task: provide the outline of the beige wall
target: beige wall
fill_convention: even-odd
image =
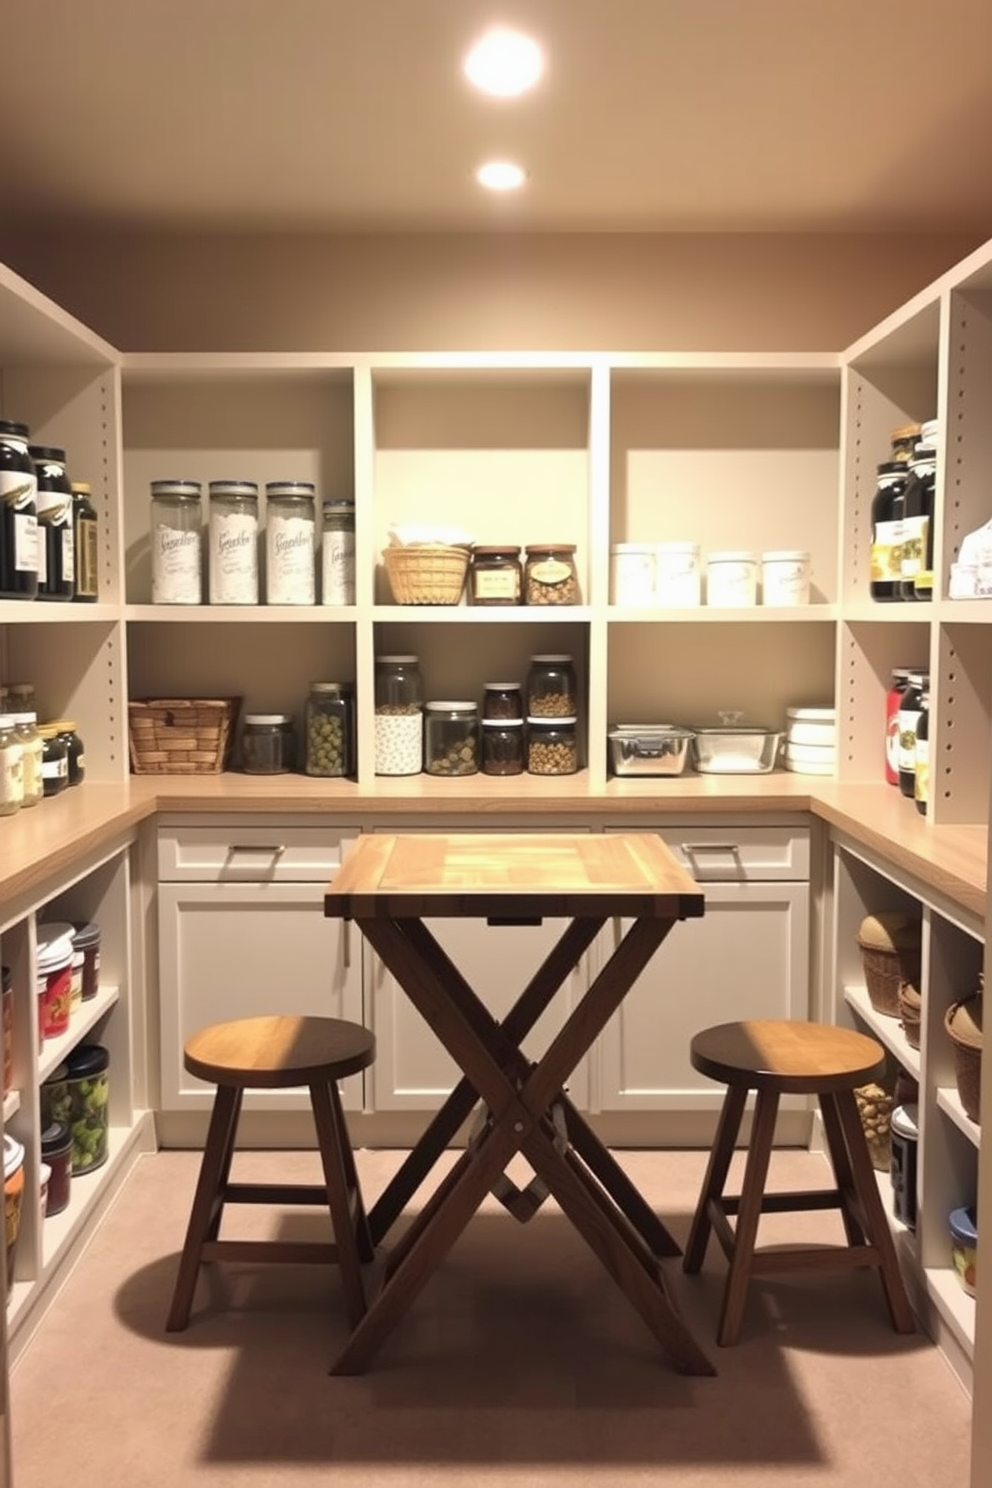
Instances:
[[[0,236],[0,257],[122,350],[384,350],[475,349],[840,350],[978,244],[965,235],[494,235],[326,237],[91,236],[46,232],[33,239]]]

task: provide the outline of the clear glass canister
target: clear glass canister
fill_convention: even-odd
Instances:
[[[50,721],[57,731],[57,736],[63,740],[66,746],[67,758],[68,783],[71,787],[82,783],[85,776],[85,751],[83,742],[78,733],[76,722],[71,719],[58,719]]]
[[[524,578],[526,605],[574,605],[579,603],[579,590],[575,560],[576,545],[543,543],[527,545]]]
[[[72,505],[72,488],[65,469],[65,451],[61,448],[31,445],[28,452],[35,466],[37,484],[36,507],[38,526],[38,599],[68,601],[73,599],[75,591],[74,531]]]
[[[295,735],[291,715],[283,713],[266,714],[246,714],[241,739],[241,754],[242,768],[245,773],[263,775],[279,774],[293,771],[295,764]]]
[[[412,654],[384,654],[375,660],[375,773],[382,775],[406,775],[420,773],[423,767],[423,690],[418,657]]]
[[[315,488],[311,482],[286,481],[266,483],[266,602],[271,605],[313,605],[316,601],[315,556],[316,549]]]
[[[36,503],[37,479],[34,465],[28,453],[29,426],[19,422],[0,419],[0,598],[30,600],[36,599],[38,587],[38,536]]]
[[[198,605],[202,603],[202,516],[201,483],[187,480],[162,480],[151,482],[152,602],[156,604],[175,604]]]
[[[477,706],[473,701],[429,701],[425,708],[425,769],[427,774],[441,776],[474,775],[478,770],[479,724]]]
[[[530,717],[528,721],[527,738],[527,768],[529,773],[539,775],[564,775],[576,773],[578,767],[578,760],[576,736],[576,721],[575,717],[565,718]]]
[[[32,711],[13,713],[17,735],[23,747],[22,772],[23,778],[23,807],[29,807],[38,803],[43,797],[42,757],[43,753],[42,740],[37,728],[36,713]]]
[[[4,713],[0,718],[0,816],[14,815],[23,804],[23,745],[18,737],[14,717]]]
[[[474,605],[515,606],[522,602],[522,569],[519,546],[505,545],[478,545],[473,548],[468,576],[468,593],[470,602]]]
[[[523,719],[483,719],[481,727],[481,742],[482,772],[487,775],[509,776],[522,774],[524,766],[524,728]]]
[[[529,715],[541,717],[577,717],[577,687],[576,676],[572,657],[567,654],[539,654],[532,656],[527,681],[527,711]]]
[[[259,595],[258,572],[258,488],[255,482],[235,480],[218,480],[209,483],[209,602],[220,605],[257,605]]]
[[[483,710],[483,719],[487,721],[496,720],[521,720],[524,715],[522,687],[518,681],[494,681],[484,683]]]
[[[331,498],[322,503],[321,573],[321,603],[330,606],[346,606],[355,604],[355,506],[352,500]]]
[[[72,482],[75,576],[75,590],[74,599],[78,602],[97,602],[99,595],[99,521],[97,511],[92,500],[91,486],[85,482]]]
[[[311,776],[337,777],[354,774],[355,769],[354,695],[351,687],[340,682],[318,682],[311,682],[306,708],[306,773]]]

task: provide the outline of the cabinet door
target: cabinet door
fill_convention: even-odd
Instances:
[[[369,1008],[377,1042],[376,1063],[368,1073],[373,1091],[372,1104],[375,1110],[432,1110],[438,1107],[459,1078],[459,1071],[427,1023],[377,957],[369,956]],[[568,923],[565,919],[547,919],[535,926],[489,926],[478,920],[435,919],[425,922],[446,952],[497,1019],[504,1017]],[[586,977],[585,957],[522,1045],[530,1058],[539,1058],[581,994]],[[567,1085],[573,1101],[581,1107],[587,1103],[587,1074],[584,1060]]]
[[[603,1033],[600,1043],[600,1105],[601,1110],[700,1109],[719,1104],[723,1089],[691,1068],[688,1045],[693,1034],[710,1025],[738,1019],[806,1017],[809,1003],[809,884],[793,883],[706,884],[705,917],[676,924]]]
[[[183,1044],[200,1027],[229,1019],[282,1012],[361,1019],[361,959],[357,933],[352,926],[327,919],[323,913],[324,883],[200,883],[164,883],[159,886],[160,988],[162,1043],[162,1103],[165,1110],[197,1109],[210,1105],[211,1089],[183,1069]],[[264,1110],[297,1109],[307,1105],[304,1093],[256,1092],[245,1103]],[[342,1099],[348,1110],[362,1107],[362,1074],[342,1082]]]

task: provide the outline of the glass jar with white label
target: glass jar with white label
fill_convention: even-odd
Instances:
[[[195,480],[162,480],[151,482],[151,525],[152,603],[198,605],[202,603],[202,517],[201,484]]]
[[[707,604],[712,607],[743,607],[756,605],[757,600],[758,554],[748,551],[735,550],[710,553],[707,562]]]
[[[355,505],[351,499],[328,498],[322,504],[321,571],[321,603],[327,606],[347,606],[355,604]]]
[[[257,605],[259,596],[258,571],[258,490],[256,482],[237,480],[218,480],[209,483],[209,603],[220,605]]]
[[[287,481],[266,483],[266,603],[270,605],[314,605],[316,600],[315,551],[315,486],[308,482]]]

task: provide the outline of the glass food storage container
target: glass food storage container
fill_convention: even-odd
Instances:
[[[354,774],[355,763],[354,694],[350,685],[335,681],[311,682],[306,707],[306,751],[305,772],[310,776],[334,778]]]
[[[524,573],[524,597],[526,605],[577,605],[579,601],[579,590],[575,560],[576,545],[572,544],[529,544],[526,549]]]
[[[487,775],[498,776],[512,776],[522,774],[524,767],[524,746],[525,740],[523,719],[483,719],[481,727],[481,740],[482,772]]]
[[[316,598],[315,561],[316,556],[315,487],[311,482],[286,481],[266,483],[266,602],[270,605],[314,605]]]
[[[242,769],[246,773],[264,775],[287,773],[295,768],[295,735],[291,715],[283,713],[266,714],[245,714],[241,744]]]
[[[483,720],[522,720],[524,716],[522,685],[518,682],[493,681],[484,683],[483,708]]]
[[[420,773],[423,767],[423,688],[418,657],[412,654],[384,654],[375,660],[375,773],[379,775],[407,775]]]
[[[532,655],[527,681],[527,714],[539,717],[576,717],[578,712],[577,699],[577,682],[573,659],[570,654],[558,653]]]
[[[479,729],[478,711],[475,703],[468,701],[431,701],[425,705],[425,772],[437,776],[455,776],[476,774],[478,769]]]
[[[744,722],[742,716],[728,711],[719,715],[722,721],[718,724],[692,725],[693,736],[689,743],[693,769],[699,773],[728,774],[768,774],[774,769],[783,737],[781,733],[762,726]]]
[[[349,606],[355,604],[355,506],[353,500],[330,498],[322,503],[321,572],[321,603],[326,606]]]
[[[528,719],[527,742],[527,771],[536,775],[566,775],[576,773],[578,766],[578,757],[576,737],[576,719],[572,717],[559,717],[553,718],[532,716]]]
[[[151,482],[152,604],[176,604],[199,605],[202,601],[202,488],[200,482],[185,480],[161,480]]]
[[[235,480],[218,480],[209,483],[209,600],[212,605],[257,605],[259,596],[258,571],[258,490],[256,482]]]
[[[470,603],[476,605],[515,606],[522,602],[522,566],[520,560],[520,547],[511,545],[476,545],[473,550],[468,575],[468,592]]]

